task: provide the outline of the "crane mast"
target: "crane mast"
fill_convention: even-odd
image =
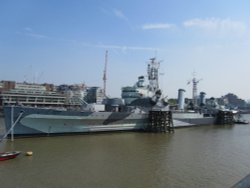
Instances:
[[[106,49],[105,58],[105,62],[103,76],[103,85],[104,83],[103,88],[104,92],[103,90],[104,96],[105,98],[106,96],[106,88],[107,74],[107,70],[108,56],[108,52]]]

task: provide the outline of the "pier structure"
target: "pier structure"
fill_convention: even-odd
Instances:
[[[229,111],[219,111],[217,114],[216,124],[223,125],[233,125],[234,123],[234,119],[233,112]]]
[[[148,124],[147,131],[152,132],[167,132],[171,133],[174,132],[174,128],[172,116],[172,112],[170,111],[149,111],[149,120]]]

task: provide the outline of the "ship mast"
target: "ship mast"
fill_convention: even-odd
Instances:
[[[150,91],[154,92],[159,89],[158,76],[158,72],[160,64],[160,63],[156,61],[156,58],[151,58],[149,63],[148,65],[148,69],[147,73],[148,72],[149,88]]]
[[[104,96],[105,98],[106,96],[106,88],[107,74],[107,70],[108,56],[108,52],[106,49],[105,58],[105,62],[103,76],[103,85],[104,83],[103,88],[104,92],[103,90]]]
[[[188,83],[189,85],[192,81],[193,86],[192,87],[192,97],[194,106],[197,106],[197,95],[198,97],[197,92],[197,87],[198,83],[203,79],[196,79],[196,74],[197,73],[193,72],[193,76],[192,80],[188,81],[187,85]]]

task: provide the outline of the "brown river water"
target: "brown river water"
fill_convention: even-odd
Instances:
[[[162,133],[150,133],[128,132],[92,134],[48,137],[22,138],[16,138],[14,142],[5,139],[0,145],[0,152],[15,150],[19,150],[24,152],[16,158],[5,161],[0,161],[0,188],[38,188],[42,187],[51,188],[131,188],[161,188],[165,187],[184,188],[202,188],[206,187],[217,188],[230,187],[250,173],[250,125],[216,126],[205,126],[176,129],[174,134]],[[3,126],[4,122],[0,117],[0,133],[3,134],[4,130]],[[33,151],[33,156],[24,156],[25,151]],[[250,120],[250,115],[245,115],[245,119]]]

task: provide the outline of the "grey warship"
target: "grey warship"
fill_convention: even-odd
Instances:
[[[13,130],[13,135],[30,135],[80,133],[108,131],[142,130],[147,129],[148,121],[149,111],[155,110],[160,111],[165,111],[169,110],[168,100],[163,95],[159,87],[158,74],[160,64],[155,58],[151,58],[147,66],[147,76],[148,82],[145,83],[145,76],[140,76],[134,86],[122,88],[122,99],[105,99],[101,105],[90,104],[84,103],[81,110],[67,110],[20,106],[5,106],[4,109],[6,130]],[[173,120],[174,127],[192,126],[197,125],[209,125],[214,124],[216,120],[214,116],[204,116],[204,114],[199,112],[191,111],[176,110],[172,112]],[[180,105],[182,105],[183,97],[180,97]]]

